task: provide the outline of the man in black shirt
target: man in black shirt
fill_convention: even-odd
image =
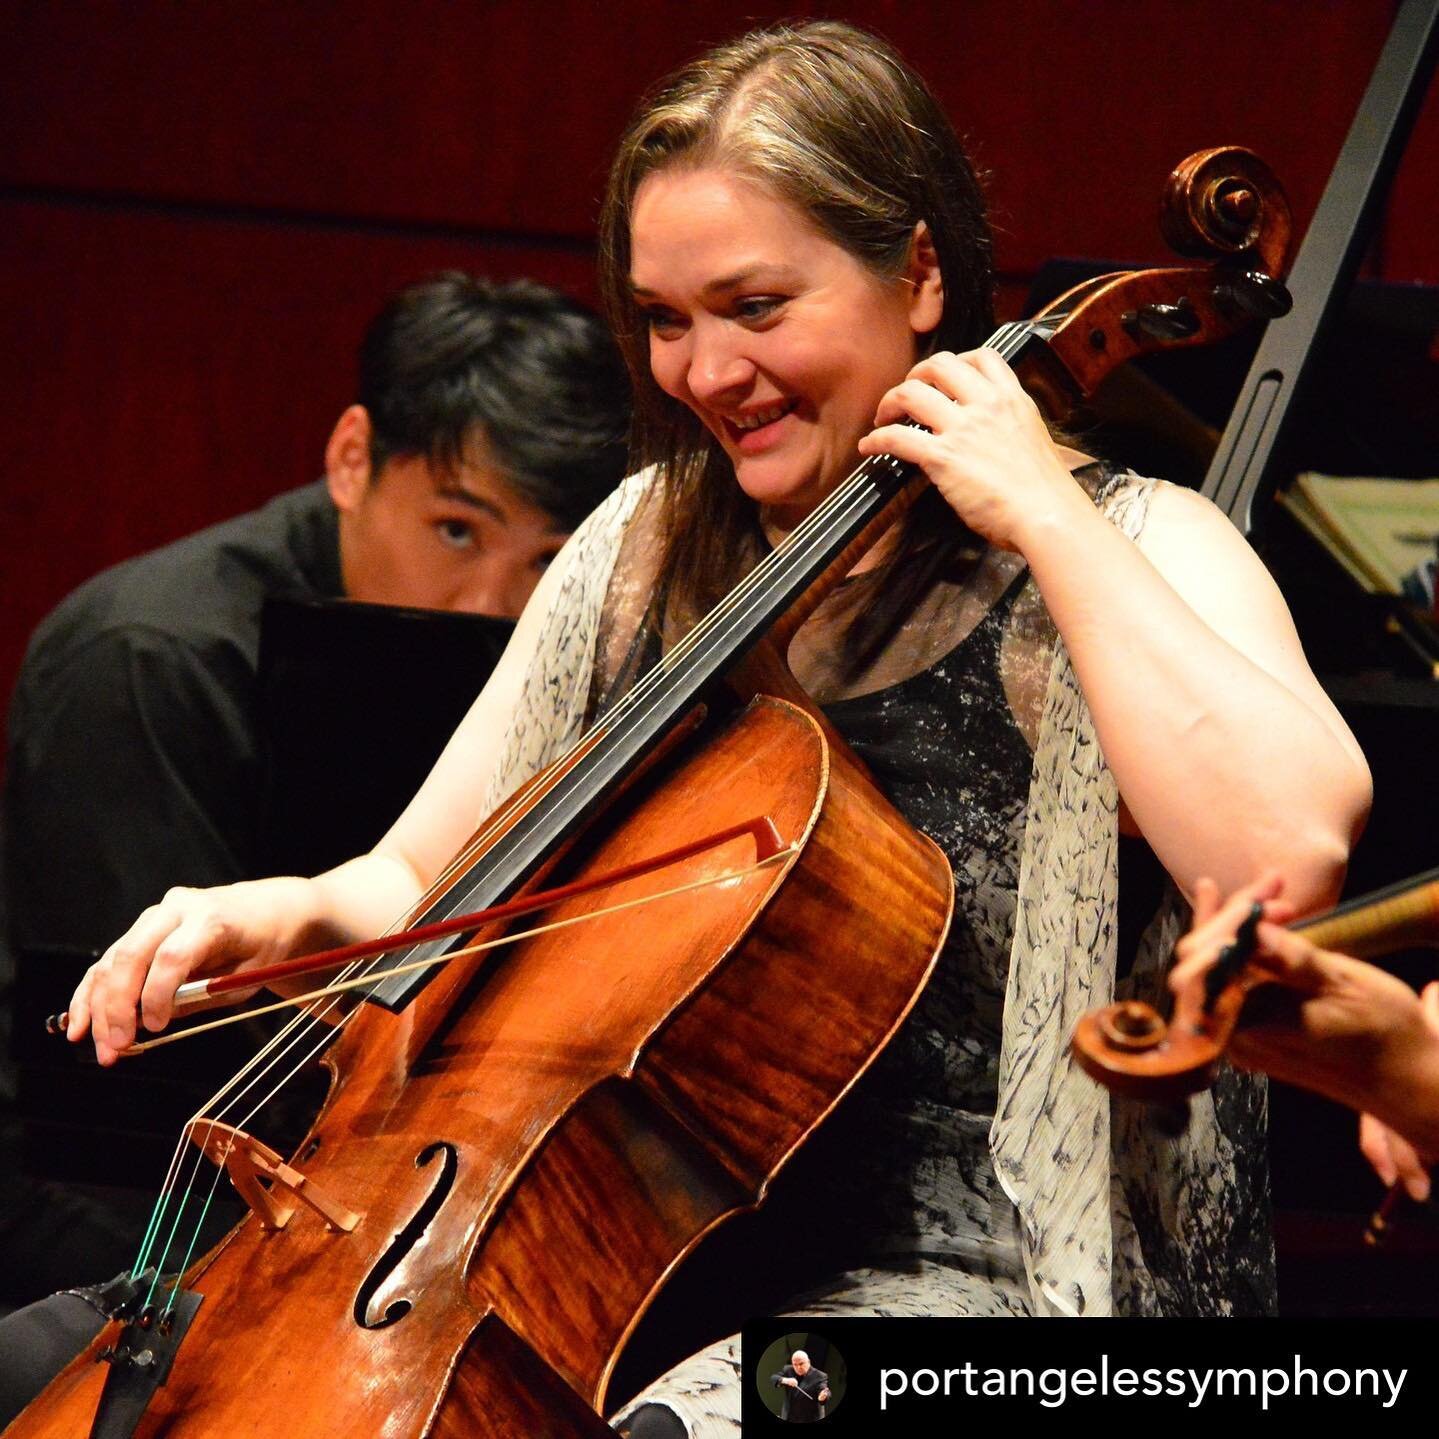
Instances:
[[[812,1365],[806,1352],[798,1349],[792,1356],[791,1362],[771,1377],[774,1384],[785,1389],[784,1403],[780,1417],[790,1422],[807,1423],[817,1422],[825,1417],[824,1406],[830,1398],[827,1375]]]
[[[10,964],[45,965],[97,955],[169,887],[219,885],[266,873],[256,852],[262,761],[257,672],[261,611],[266,599],[348,598],[383,604],[515,616],[568,532],[617,484],[625,465],[629,386],[618,354],[599,320],[571,300],[531,282],[493,284],[453,272],[403,291],[374,319],[361,346],[357,400],[341,414],[327,445],[325,480],[96,576],[67,599],[36,629],[16,687],[9,726],[4,802],[4,928],[0,991]],[[104,1209],[84,1213],[53,1190],[38,1204],[6,1158],[0,1137],[0,1307],[61,1283],[84,1282],[127,1261]],[[143,1130],[145,1104],[137,1089],[129,1105]]]

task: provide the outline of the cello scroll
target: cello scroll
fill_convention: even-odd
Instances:
[[[1063,416],[1094,392],[1114,369],[1143,354],[1216,343],[1255,319],[1276,317],[1288,312],[1292,302],[1281,280],[1291,244],[1292,219],[1285,193],[1270,168],[1250,150],[1232,146],[1198,151],[1181,162],[1168,177],[1161,206],[1160,229],[1167,243],[1180,255],[1212,261],[1204,266],[1153,268],[1094,277],[1055,299],[1031,322],[1046,328],[1048,344],[1035,352],[1032,368],[1022,374],[1026,386],[1049,414]]]

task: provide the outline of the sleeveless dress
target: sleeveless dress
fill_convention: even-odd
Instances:
[[[1015,1209],[996,1179],[987,1141],[996,1103],[1002,1018],[1032,754],[1012,713],[1000,672],[1002,641],[1027,574],[1020,570],[975,626],[932,666],[881,689],[825,703],[824,712],[903,815],[938,844],[950,862],[956,889],[955,919],[930,981],[891,1045],[776,1180],[763,1212],[771,1245],[749,1244],[749,1262],[773,1273],[769,1308],[807,1314],[1025,1316],[1031,1314]],[[716,1436],[738,1432],[738,1344],[730,1337],[675,1367],[628,1407],[620,1428],[647,1402],[669,1409],[689,1436]],[[818,974],[810,1005],[824,1003],[823,978]],[[802,1292],[784,1279],[812,1280]]]
[[[1021,572],[974,629],[935,665],[892,686],[825,705],[827,715],[902,814],[944,850],[955,879],[955,919],[932,976],[904,1026],[827,1127],[797,1156],[794,1183],[826,1194],[825,1212],[842,1216],[842,1229],[820,1237],[826,1253],[850,1258],[851,1266],[926,1263],[1013,1285],[1000,1308],[1028,1312],[1013,1206],[997,1184],[987,1142],[996,1102],[1001,1031],[1031,759],[1030,749],[1014,720],[999,673],[1004,629],[1025,577]]]

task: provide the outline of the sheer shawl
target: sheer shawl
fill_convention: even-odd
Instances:
[[[1273,1262],[1264,1153],[1265,1093],[1262,1081],[1227,1069],[1213,1091],[1195,1099],[1188,1129],[1176,1139],[1162,1136],[1139,1107],[1113,1100],[1071,1063],[1067,1044],[1078,1016],[1117,993],[1118,795],[1065,649],[1030,582],[1011,613],[1001,655],[1002,679],[1017,721],[1034,749],[1000,1057],[998,1101],[990,1141],[997,1176],[1018,1210],[1026,1268],[1037,1314],[1256,1315],[1272,1308]],[[634,475],[582,526],[557,562],[564,567],[488,794],[487,811],[576,742],[591,715],[623,693],[653,659],[654,633],[647,626],[658,545],[653,475]],[[865,594],[863,576],[842,586],[801,630],[790,652],[791,666],[822,703],[890,685],[932,664],[975,626],[1023,565],[1019,557],[991,551],[962,580],[940,581],[876,659],[857,675],[845,673],[836,637]],[[1165,962],[1187,916],[1173,888],[1148,929],[1122,993],[1161,999]],[[1156,482],[1122,474],[1109,480],[1094,498],[1108,518],[1132,540],[1140,534]]]

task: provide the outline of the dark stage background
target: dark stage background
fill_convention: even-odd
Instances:
[[[5,519],[0,691],[7,698],[28,631],[72,587],[104,566],[242,510],[319,474],[324,437],[351,395],[353,354],[364,323],[387,291],[442,267],[537,277],[593,301],[592,232],[606,158],[641,90],[681,59],[760,20],[822,14],[854,19],[886,34],[927,74],[991,178],[1003,311],[1016,314],[1037,268],[1054,255],[1165,261],[1154,220],[1161,181],[1178,158],[1198,147],[1237,142],[1258,149],[1285,182],[1303,234],[1394,14],[1390,0],[909,0],[779,6],[667,0],[550,0],[549,4],[374,0],[74,0],[9,0],[0,11],[0,457]],[[1391,281],[1439,283],[1439,99],[1428,101],[1364,273]],[[1293,1177],[1284,1179],[1290,1252],[1310,1257],[1349,1230],[1309,1224]],[[1365,1189],[1343,1129],[1314,1142],[1358,1205]]]
[[[542,279],[592,299],[592,228],[607,155],[642,89],[683,58],[757,20],[818,13],[852,18],[885,32],[927,74],[991,175],[1003,301],[1013,312],[1039,264],[1052,255],[1164,260],[1153,218],[1162,179],[1181,155],[1205,145],[1242,142],[1259,150],[1285,180],[1303,230],[1392,18],[1387,0],[975,0],[782,6],[642,0],[398,4],[393,0],[88,0],[9,0],[0,13],[5,79],[0,88],[0,429],[3,444],[6,600],[0,639],[0,690],[8,695],[25,637],[47,608],[100,567],[241,510],[318,473],[327,430],[351,394],[352,355],[364,322],[387,290],[446,265]],[[1428,104],[1370,266],[1390,279],[1439,281],[1439,103]]]

